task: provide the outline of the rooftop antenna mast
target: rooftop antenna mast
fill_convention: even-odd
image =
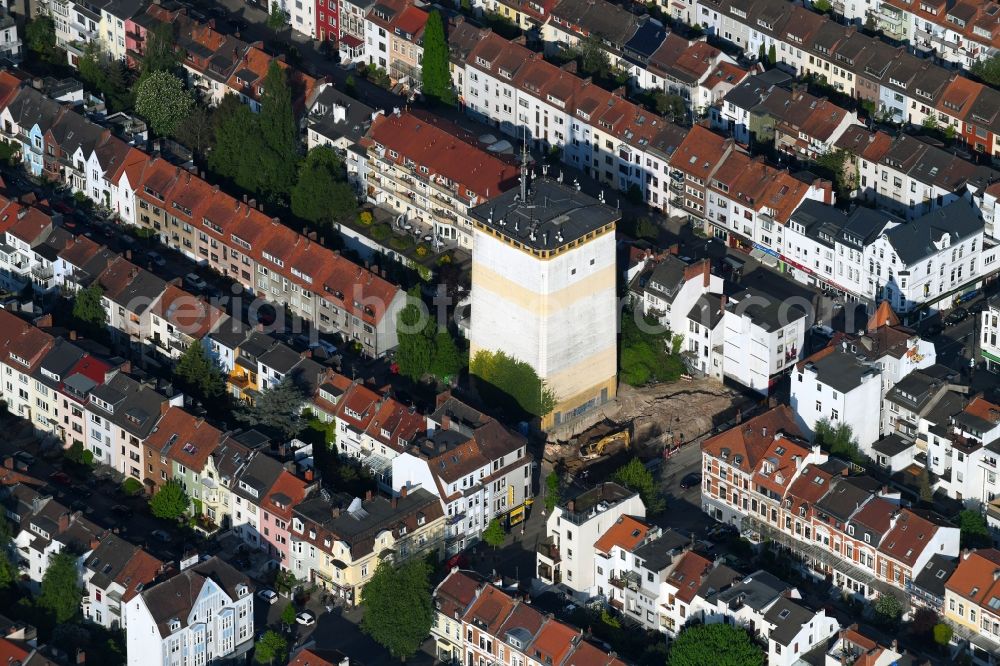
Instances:
[[[520,198],[522,202],[525,202],[527,197],[528,175],[528,156],[526,142],[526,133],[524,139],[522,142],[522,149],[520,173]]]

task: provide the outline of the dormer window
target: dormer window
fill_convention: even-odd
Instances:
[[[246,596],[249,592],[248,587],[244,584],[238,584],[236,588],[238,598],[242,598]]]

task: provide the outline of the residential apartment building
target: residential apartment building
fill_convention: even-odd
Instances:
[[[291,524],[288,569],[299,578],[309,580],[349,604],[359,604],[363,587],[370,579],[380,562],[389,557],[398,564],[413,558],[424,558],[434,553],[439,558],[443,556],[445,518],[438,499],[422,488],[408,492],[404,487],[398,497],[388,498],[369,494],[364,499],[347,495],[327,497],[322,494],[310,498],[294,506]]]
[[[394,84],[401,84],[412,90],[419,89],[421,79],[420,64],[423,54],[422,35],[429,13],[409,0],[385,0],[375,3],[367,12],[364,23],[364,50],[362,56],[366,63],[386,71]]]
[[[374,119],[366,138],[370,145],[368,150],[367,179],[363,184],[369,201],[402,214],[395,225],[401,228],[410,227],[417,239],[431,233],[434,246],[453,245],[472,251],[473,225],[469,210],[485,203],[517,185],[518,170],[514,165],[486,151],[477,138],[459,127],[429,115],[407,112],[402,114],[380,115]]]
[[[705,260],[690,264],[671,254],[657,263],[648,274],[642,272],[638,277],[639,282],[644,282],[641,292],[641,311],[644,315],[656,317],[671,333],[687,338],[683,348],[698,353],[695,336],[689,336],[688,315],[706,294],[722,294],[722,278],[711,273],[711,261]]]
[[[1000,551],[990,548],[963,552],[958,561],[958,566],[945,583],[945,595],[944,618],[959,630],[958,635],[969,643],[977,663],[987,664],[995,663],[1000,644],[1000,559]]]
[[[167,568],[165,564],[139,547],[113,534],[105,534],[98,546],[83,558],[82,569],[82,579],[85,592],[82,603],[83,616],[88,620],[109,629],[125,629],[124,605],[165,574]]]
[[[227,563],[215,557],[182,570],[169,579],[146,588],[125,604],[126,648],[128,666],[147,665],[151,659],[169,666],[181,666],[186,663],[210,663],[244,654],[253,646],[254,635],[253,592],[250,579]]]
[[[501,423],[444,392],[438,396],[436,410],[426,417],[424,432],[391,460],[391,482],[393,491],[399,493],[408,488],[421,488],[437,497],[447,518],[446,537],[448,554],[456,553],[479,540],[481,534],[494,518],[510,528],[525,519],[529,502],[533,496],[532,457],[527,452],[527,440]]]
[[[939,516],[930,512],[900,507],[899,498],[882,492],[881,484],[869,477],[848,476],[848,464],[829,458],[816,447],[809,448],[794,437],[798,431],[792,411],[783,405],[704,442],[703,447],[703,504],[711,514],[750,530],[759,538],[770,538],[803,557],[809,570],[821,575],[832,574],[834,585],[866,599],[881,593],[892,593],[905,601],[916,577],[934,555],[956,556],[958,552],[958,529]]]
[[[986,363],[987,368],[994,372],[1000,365],[1000,344],[998,344],[998,333],[1000,333],[1000,299],[993,297],[988,300],[987,306],[980,315],[979,333],[980,337],[979,352]]]
[[[478,585],[474,591],[474,597],[466,609],[456,609],[460,614],[455,618],[461,622],[460,638],[457,644],[449,640],[447,645],[438,642],[438,652],[447,649],[457,663],[538,663],[625,666],[614,654],[608,654],[583,638],[582,631],[544,614],[519,598],[514,598],[492,585]],[[440,587],[448,591],[452,585],[450,579],[468,575],[461,571],[452,571]]]
[[[976,63],[992,56],[1000,49],[1000,27],[997,20],[995,4],[975,0],[953,3],[948,3],[938,0],[881,0],[871,14],[877,21],[878,26],[886,30],[888,35],[897,40],[908,40],[918,54],[942,60],[951,65],[967,70]]]
[[[546,520],[546,535],[537,552],[537,578],[548,584],[561,584],[583,597],[593,596],[597,583],[595,577],[599,555],[594,545],[623,515],[640,520],[645,517],[645,507],[638,494],[612,482],[602,482],[593,488],[577,494],[556,507]]]

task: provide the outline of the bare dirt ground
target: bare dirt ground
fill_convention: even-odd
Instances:
[[[748,411],[756,404],[739,393],[710,378],[700,378],[638,388],[622,385],[616,400],[594,413],[591,418],[550,433],[545,449],[545,459],[553,462],[561,460],[572,467],[578,467],[584,462],[579,459],[579,445],[589,439],[588,431],[607,421],[632,427],[632,450],[635,455],[646,458],[661,454],[665,446],[682,444],[696,440],[733,420],[738,410]]]

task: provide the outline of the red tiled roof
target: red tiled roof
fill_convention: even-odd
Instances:
[[[30,652],[20,645],[6,638],[0,638],[0,664],[7,665],[12,665],[16,666],[24,662]]]
[[[53,344],[53,337],[45,333],[6,310],[0,309],[0,360],[29,374],[35,370],[38,364]],[[19,361],[28,362],[27,367]]]
[[[157,423],[157,427],[147,438],[146,445],[191,470],[200,472],[204,467],[210,455],[220,443],[223,433],[209,424],[202,418],[196,417],[179,407],[171,406]]]
[[[283,470],[272,485],[261,504],[262,509],[271,514],[283,518],[286,522],[291,520],[292,508],[305,499],[307,483],[287,470]]]
[[[190,293],[173,285],[168,285],[163,294],[153,308],[153,313],[169,322],[180,332],[194,339],[199,339],[211,331],[221,318],[225,316],[224,312]]]
[[[945,584],[946,589],[981,606],[987,606],[992,599],[1000,597],[1000,550],[991,548],[976,550],[962,556],[957,567]],[[996,608],[991,608],[991,612],[996,613]]]
[[[704,441],[701,450],[714,457],[722,458],[724,448],[726,452],[726,460],[729,464],[746,471],[757,468],[759,462],[776,441],[777,436],[782,432],[785,436],[780,439],[787,441],[787,436],[801,438],[802,434],[797,425],[791,408],[787,405],[781,405]],[[734,459],[738,455],[743,458],[738,465]]]
[[[702,581],[702,577],[711,567],[711,561],[692,551],[685,551],[678,560],[668,577],[667,581],[677,589],[674,596],[684,602],[689,603],[695,598]]]
[[[631,516],[624,515],[619,517],[615,523],[595,542],[594,549],[603,553],[610,553],[612,548],[617,546],[626,551],[630,551],[643,542],[649,531],[649,526],[643,522]]]
[[[473,192],[480,203],[515,186],[518,178],[518,169],[475,145],[475,139],[456,126],[436,121],[431,117],[419,117],[411,112],[398,115],[379,116],[373,122],[367,137],[399,156],[394,158],[388,154],[384,157],[403,165],[411,159],[421,173],[426,168],[425,176],[435,180],[441,179],[454,183],[455,190],[462,199],[469,199],[467,191]]]
[[[900,512],[891,530],[885,534],[879,547],[880,552],[908,566],[912,566],[940,526],[936,523],[910,509],[903,508]]]

